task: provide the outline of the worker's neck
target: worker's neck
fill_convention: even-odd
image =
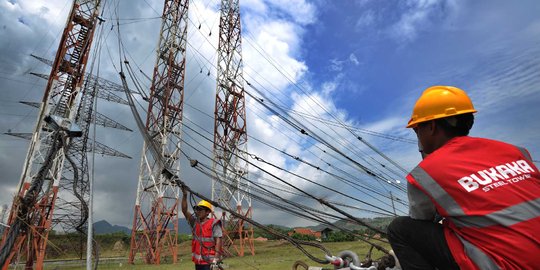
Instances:
[[[436,138],[434,145],[436,150],[443,146],[447,143],[454,138],[458,137],[456,136],[447,136],[446,134],[442,133],[441,134],[441,135]]]
[[[206,221],[207,219],[208,221],[208,217],[206,216],[207,217],[199,218],[199,222],[202,223]]]

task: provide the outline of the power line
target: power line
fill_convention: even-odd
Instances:
[[[128,99],[133,115],[137,121],[138,127],[150,150],[157,162],[157,166],[161,169],[163,174],[172,184],[180,186],[195,195],[211,203],[216,206],[221,208],[228,212],[233,216],[237,218],[245,221],[268,232],[275,234],[288,241],[299,249],[312,260],[322,263],[327,263],[326,259],[322,260],[315,257],[306,250],[301,245],[314,246],[324,251],[328,256],[331,253],[323,246],[319,244],[309,242],[299,241],[277,232],[270,228],[240,214],[236,213],[236,211],[223,206],[216,202],[192,190],[173,173],[163,161],[161,156],[156,153],[158,153],[156,145],[153,144],[149,134],[145,129],[139,116],[132,98],[127,86],[126,78],[121,71],[120,73],[126,95],[129,95]],[[188,160],[192,161],[182,150],[182,152]],[[195,167],[198,161],[194,161],[194,165]],[[372,243],[373,247],[378,245]],[[380,247],[381,251],[386,249]]]
[[[323,205],[324,205],[345,216],[350,220],[360,224],[360,225],[364,226],[384,235],[386,235],[386,233],[362,221],[357,218],[352,216],[347,213],[336,208],[331,205],[326,201],[320,198],[317,198],[310,194],[294,186],[273,174],[268,172],[254,164],[250,163],[250,164],[255,166],[261,170],[263,170],[268,174],[287,185],[292,188],[306,195],[310,198],[313,199]],[[205,154],[198,148],[191,146],[190,142],[182,141],[187,145],[204,156],[205,157],[210,160],[213,158]],[[192,166],[198,169],[198,164],[203,164],[198,161],[194,162],[183,150],[182,153],[191,162]],[[328,222],[324,222],[324,223],[334,227],[337,226]],[[254,182],[241,176],[243,178],[251,183],[257,185]],[[212,177],[212,173],[208,172],[207,175]],[[204,167],[211,170],[209,166],[204,165]],[[212,170],[213,173],[220,175],[221,174]],[[295,202],[293,205],[298,206]],[[237,173],[236,171],[231,173]],[[342,229],[346,231],[348,229]]]
[[[352,196],[339,191],[333,188],[322,185],[314,181],[287,170],[268,162],[264,163],[278,169],[279,169],[306,181],[310,183],[333,192],[370,206],[383,211],[388,211],[384,209],[367,202],[359,199]],[[290,184],[274,174],[250,161],[245,159],[240,155],[236,155],[236,157],[242,159],[250,165],[255,167],[287,185],[290,186]],[[183,126],[194,132],[202,138],[210,142],[213,141],[202,134],[198,132],[186,125]],[[303,190],[298,190],[296,187],[292,187],[312,198],[314,197],[310,194],[306,194]],[[256,157],[256,160],[265,162],[260,158]]]
[[[197,49],[195,49],[199,54],[200,52],[199,53]],[[190,43],[189,45],[192,47],[193,47]],[[119,43],[122,44],[121,40]],[[123,44],[122,47],[124,47]],[[207,59],[207,61],[208,61],[208,60]],[[130,75],[131,77],[131,74]],[[133,78],[132,77],[132,79],[133,79]]]
[[[347,160],[352,161],[355,165],[357,168],[359,165],[363,172],[371,171],[367,169],[368,168],[364,166],[351,159],[347,155],[343,155]],[[299,127],[299,126],[303,126],[301,124],[297,125],[283,117],[282,118],[283,120],[294,127],[299,131],[302,132],[303,130],[303,134],[307,134],[306,133],[304,129]],[[259,102],[269,110],[277,115],[281,115],[278,113],[274,110],[266,105],[266,104]],[[209,64],[213,65],[213,63],[210,63],[208,59],[206,59],[206,57],[196,50],[202,58],[206,60]],[[334,151],[338,150],[338,154],[340,151],[336,148],[328,144],[325,145]],[[404,191],[404,187],[397,186],[397,188],[403,191]],[[387,182],[391,184],[391,180],[384,179],[386,183]],[[253,88],[253,87],[250,83],[246,81],[247,84]],[[188,43],[189,47],[193,47],[189,42]],[[319,137],[318,136],[319,141],[324,141]],[[249,95],[251,94],[247,91],[244,91]],[[317,136],[315,133],[312,137]],[[256,99],[254,100],[260,101],[260,99]],[[375,177],[377,175],[373,173],[372,173]],[[380,185],[384,188],[382,184]],[[342,154],[344,153],[340,153],[340,155]]]
[[[357,187],[356,185],[360,185],[361,187],[366,189],[377,194],[382,197],[393,199],[367,186],[360,183],[355,183],[352,181],[339,176],[324,169],[319,166],[314,165],[304,160],[299,157],[294,156],[282,150],[280,150],[252,136],[249,136],[250,138],[262,143],[268,147],[273,149],[297,161],[305,164],[317,170],[328,174],[338,180],[346,184],[352,188],[388,206],[391,207],[391,205],[386,203],[382,201],[365,191]],[[246,152],[247,155],[253,158],[258,161],[262,162],[278,169],[283,170],[290,174],[294,175],[299,178],[306,180],[310,182],[314,182],[314,181],[298,175],[288,170],[282,168],[278,166],[260,158],[251,153]],[[195,122],[190,120],[187,116],[185,119],[205,132],[209,135],[211,135],[211,133],[203,128]],[[183,125],[190,130],[197,133],[200,136],[210,142],[211,140],[198,132],[195,131],[190,127],[185,124]],[[399,203],[405,205],[401,200]],[[335,190],[329,189],[330,191],[335,192]],[[347,195],[345,197],[351,197],[353,196]],[[322,186],[327,189],[329,188]],[[317,185],[319,183],[314,183]]]
[[[287,123],[294,127],[301,133],[314,139],[320,143],[324,145],[355,165],[360,171],[365,173],[373,177],[378,180],[382,180],[389,181],[382,176],[377,174],[370,169],[363,165],[359,163],[340,150],[318,135],[314,133],[298,121],[294,119],[293,120],[284,118],[280,113],[275,110],[265,103],[264,103],[262,99],[254,97],[250,92],[246,91],[247,94],[256,100],[262,105],[283,120]],[[263,94],[258,90],[248,82],[246,82],[249,86],[256,90],[259,94]],[[403,191],[403,187],[399,186],[394,186],[399,189]],[[270,99],[269,102],[273,105],[272,101]]]

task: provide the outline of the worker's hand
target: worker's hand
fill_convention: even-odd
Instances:
[[[181,187],[182,191],[182,193],[184,197],[187,196],[187,186],[186,185],[182,185]]]

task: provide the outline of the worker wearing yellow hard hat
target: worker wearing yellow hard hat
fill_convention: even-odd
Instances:
[[[195,270],[209,270],[218,269],[217,264],[221,261],[222,247],[222,234],[221,221],[210,216],[213,210],[212,204],[205,200],[201,200],[193,209],[195,213],[193,214],[188,210],[187,203],[187,190],[183,186],[182,191],[183,195],[181,203],[182,211],[186,219],[192,228],[192,260],[195,264]]]
[[[413,128],[419,142],[419,148],[423,154],[423,160],[407,175],[409,204],[409,216],[396,218],[388,227],[388,239],[403,269],[536,269],[540,263],[540,233],[540,174],[527,150],[504,142],[467,136],[474,123],[475,108],[469,96],[460,88],[449,86],[432,86],[425,90],[415,104],[407,128]]]
[[[413,109],[412,115],[408,123],[407,128],[414,128],[420,123],[436,119],[452,117],[453,116],[477,112],[474,107],[471,100],[465,92],[458,88],[450,86],[434,86],[425,90],[422,95],[417,101]]]
[[[202,200],[197,204],[198,205],[194,207],[194,211],[195,210],[202,208],[206,208],[204,209],[210,212],[212,212],[213,208],[211,204],[208,202],[204,200]]]

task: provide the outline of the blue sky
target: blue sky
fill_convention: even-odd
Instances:
[[[527,61],[533,61],[538,55],[538,16],[540,5],[533,1],[521,1],[510,3],[506,1],[402,1],[397,4],[390,1],[335,1],[325,3],[331,7],[319,9],[319,22],[308,26],[303,53],[314,82],[323,83],[341,75],[340,86],[334,97],[337,105],[351,113],[351,117],[368,122],[376,121],[390,114],[404,113],[404,111],[393,111],[396,107],[406,108],[411,105],[409,98],[416,98],[422,89],[434,84],[456,85],[470,92],[482,92],[476,86],[512,65],[519,65]],[[513,92],[510,82],[505,88],[489,85],[491,91]],[[532,94],[538,91],[537,81],[533,80],[528,90]],[[332,61],[340,62],[340,70],[331,70]],[[502,78],[518,74],[499,73]],[[535,62],[530,71],[538,70]],[[523,56],[524,50],[531,50],[528,55]],[[357,61],[351,61],[351,54]]]
[[[540,94],[540,4],[536,1],[491,1],[409,0],[405,1],[347,0],[272,0],[241,0],[242,16],[244,71],[246,79],[258,87],[295,117],[291,110],[414,141],[414,133],[404,128],[415,100],[425,88],[435,84],[454,85],[469,92],[478,111],[471,135],[499,139],[526,147],[537,161],[540,154],[539,135]],[[30,53],[53,58],[70,1],[46,1],[0,0],[0,88],[1,110],[0,131],[31,132],[37,111],[16,103],[20,100],[40,101],[45,82],[28,75],[29,71],[48,73],[49,69],[29,57]],[[190,14],[185,116],[211,131],[214,121],[192,107],[212,115],[215,86],[215,57],[218,0],[198,0],[191,3]],[[130,161],[98,156],[96,166],[96,218],[105,218],[112,223],[129,226],[131,221],[142,142],[139,134],[98,128],[98,140],[133,157]],[[360,181],[379,189],[382,185],[363,175],[342,160],[337,160],[325,154],[321,144],[300,135],[252,99],[248,99],[248,133],[278,148],[317,164],[331,163],[358,177]],[[146,18],[138,21],[126,21],[122,26],[122,36],[133,62],[150,75],[155,60],[154,54],[162,5],[161,1],[120,1],[119,12],[120,18]],[[0,139],[0,184],[0,203],[9,203],[19,177],[28,145],[25,141],[2,135]],[[324,125],[302,118],[304,124],[362,163],[385,162],[355,139],[347,130]],[[327,185],[349,191],[350,189],[322,174],[250,139],[249,151],[275,164]],[[359,133],[363,137],[405,168],[410,170],[420,160],[415,145]],[[316,187],[281,171],[262,165],[267,169],[294,184],[319,196],[349,204],[357,203]],[[100,76],[119,82],[113,63],[117,65],[116,38],[112,32],[106,43],[115,62],[111,63],[107,54],[103,56]],[[135,130],[128,108],[101,101],[98,105],[101,112]],[[254,216],[261,221],[303,225],[305,221],[293,219],[262,204]],[[198,191],[209,195],[209,180],[183,164],[183,178]],[[112,9],[116,4],[110,1],[105,4],[107,23],[114,22]],[[250,174],[263,183],[267,177],[251,165]],[[305,202],[300,196],[289,196],[294,201]],[[184,149],[197,156],[188,146]],[[360,198],[364,195],[352,192]]]

